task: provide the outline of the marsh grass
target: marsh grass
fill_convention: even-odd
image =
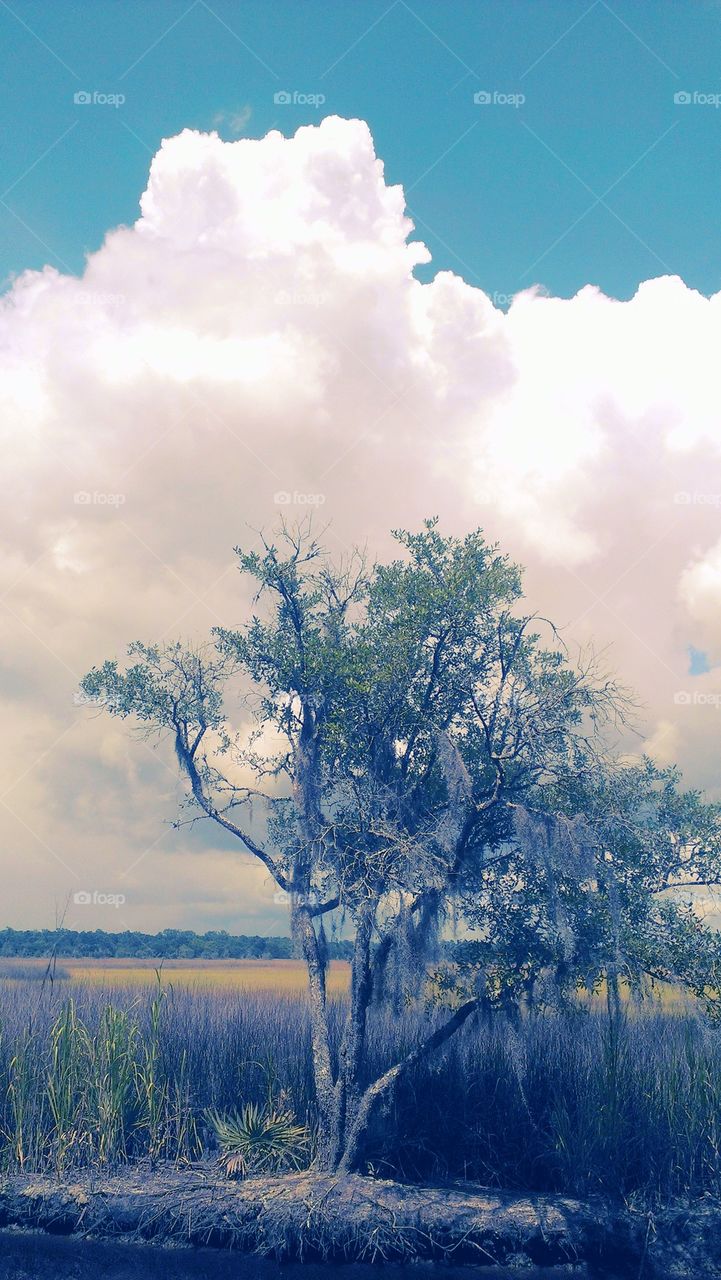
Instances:
[[[469,1024],[440,1057],[405,1079],[391,1107],[376,1119],[365,1151],[366,1166],[382,1176],[416,1180],[467,1178],[490,1186],[560,1191],[572,1194],[609,1193],[655,1200],[704,1192],[721,1193],[721,1038],[694,1014],[656,1008],[642,1017],[625,1016],[614,1023],[598,1009],[506,1020],[497,1015]],[[33,979],[0,983],[0,1166],[7,1169],[67,1171],[85,1165],[109,1167],[137,1160],[182,1163],[218,1153],[217,1127],[208,1117],[233,1117],[249,1106],[258,1114],[280,1098],[289,1123],[308,1128],[311,1145],[315,1125],[307,1005],[301,993],[222,987],[177,990],[164,974],[151,988],[83,983],[40,984]],[[403,1019],[375,1010],[371,1021],[369,1077],[389,1065],[443,1014],[418,1011]],[[337,1036],[345,998],[340,993],[330,999]]]
[[[69,980],[70,972],[65,968],[54,961],[31,961],[24,962],[20,961],[13,962],[3,961],[0,967],[0,977],[7,980],[18,981],[38,981],[42,983]]]
[[[304,994],[308,978],[303,963],[297,960],[169,960],[157,961],[138,959],[91,959],[63,958],[61,966],[62,976],[82,985],[93,985],[105,990],[136,987],[140,990],[149,990],[155,986],[155,969],[161,964],[164,981],[176,990],[183,989],[196,991],[244,990]],[[330,961],[327,979],[328,990],[334,994],[346,993],[349,983],[349,965],[342,961]],[[0,979],[13,975],[8,971],[15,968],[25,969],[28,976],[42,978],[47,968],[47,961],[29,960],[20,964],[0,958]]]

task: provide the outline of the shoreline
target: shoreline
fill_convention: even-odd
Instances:
[[[231,1250],[279,1261],[400,1263],[418,1261],[532,1269],[586,1267],[588,1275],[642,1275],[654,1280],[721,1277],[721,1202],[708,1199],[650,1214],[634,1213],[622,1205],[559,1196],[495,1192],[472,1184],[418,1187],[353,1175],[340,1177],[307,1172],[229,1182],[212,1167],[195,1167],[184,1170],[152,1170],[137,1167],[119,1172],[81,1171],[63,1179],[41,1175],[16,1175],[0,1183],[0,1227],[99,1241]]]

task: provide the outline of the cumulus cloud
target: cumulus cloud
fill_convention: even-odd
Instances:
[[[406,214],[402,187],[388,185],[365,123],[331,117],[294,135],[230,141],[188,130],[164,142],[153,160],[137,223],[112,230],[79,279],[47,269],[20,275],[0,303],[0,399],[6,483],[2,507],[0,695],[4,722],[1,803],[7,920],[28,925],[49,922],[56,902],[79,888],[126,892],[124,923],[148,929],[183,924],[279,929],[283,917],[247,860],[210,829],[176,832],[162,821],[174,815],[179,793],[171,758],[72,700],[82,671],[136,637],[195,636],[242,619],[246,605],[231,548],[284,515],[318,511],[335,549],[363,540],[382,555],[389,548],[388,530],[437,512],[454,532],[480,524],[528,567],[528,600],[566,625],[569,641],[612,645],[607,660],[637,689],[644,708],[642,734],[658,758],[677,754],[693,782],[714,787],[713,749],[720,721],[710,695],[721,656],[721,434],[716,353],[721,335],[721,294],[706,299],[673,277],[646,281],[628,303],[608,298],[590,285],[569,301],[527,290],[502,313],[484,293],[448,271],[422,284],[413,269],[430,258]],[[688,675],[688,646],[707,650],[711,671]],[[112,911],[96,908],[92,923],[118,927]]]
[[[721,645],[721,538],[706,551],[697,552],[682,574],[679,589],[681,598],[692,618],[698,623],[701,636],[714,646],[718,656]],[[715,495],[721,508],[721,494]]]

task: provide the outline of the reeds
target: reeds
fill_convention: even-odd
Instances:
[[[693,1015],[658,1011],[645,1016],[611,1021],[603,1011],[579,1011],[575,1014],[530,1016],[514,1022],[494,1016],[468,1025],[443,1054],[404,1080],[390,1108],[376,1119],[364,1153],[367,1166],[384,1176],[418,1180],[465,1177],[488,1185],[585,1195],[597,1192],[656,1199],[721,1191],[721,1037]],[[101,988],[76,982],[38,989],[37,982],[0,984],[0,1168],[65,1171],[82,1166],[111,1166],[136,1161],[185,1163],[218,1151],[216,1118],[271,1114],[273,1098],[280,1099],[285,1120],[315,1130],[307,1005],[300,995],[226,990],[176,991],[158,981],[153,992]],[[427,1030],[438,1012],[410,1012],[402,1021],[377,1009],[371,1018],[368,1078],[382,1071]],[[340,995],[331,1006],[339,1027],[343,1008]]]

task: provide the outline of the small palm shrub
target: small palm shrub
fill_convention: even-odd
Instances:
[[[219,1161],[227,1176],[243,1178],[253,1174],[274,1173],[289,1169],[299,1169],[307,1158],[310,1142],[310,1134],[306,1126],[299,1125],[290,1109],[269,1101],[264,1104],[249,1103],[223,1116],[215,1108],[207,1111],[207,1118],[216,1135],[220,1148]]]

